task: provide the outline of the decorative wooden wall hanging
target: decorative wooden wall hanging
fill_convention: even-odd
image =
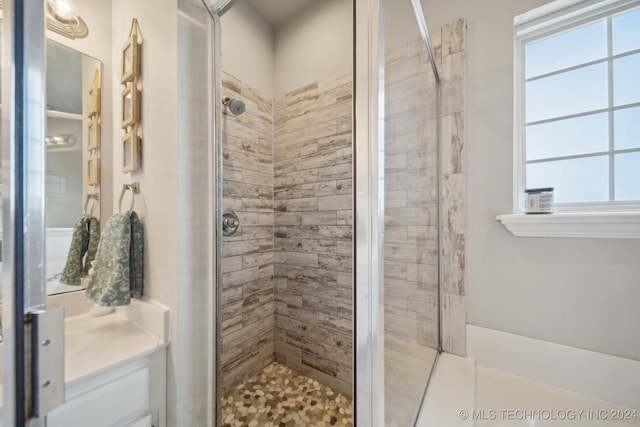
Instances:
[[[122,146],[123,156],[122,160],[123,172],[132,172],[137,170],[141,167],[142,151],[142,141],[140,136],[141,104],[142,94],[138,84],[141,73],[141,61],[142,39],[137,19],[133,18],[129,37],[122,50],[122,67],[121,82],[124,86],[121,96],[121,126],[125,133],[122,139]]]
[[[88,151],[89,153],[87,163],[88,180],[87,181],[88,185],[95,186],[100,184],[100,172],[101,118],[101,99],[100,76],[100,72],[97,68],[95,71],[91,88],[89,92],[88,125]]]

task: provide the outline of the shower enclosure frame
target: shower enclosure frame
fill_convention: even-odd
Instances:
[[[354,178],[353,270],[354,274],[354,368],[353,373],[354,425],[377,427],[383,425],[384,402],[383,343],[378,332],[382,324],[377,315],[380,303],[378,296],[381,290],[372,288],[381,284],[378,278],[382,267],[377,261],[379,253],[377,233],[381,230],[377,221],[378,212],[377,188],[377,168],[377,143],[380,130],[378,103],[379,93],[385,89],[380,78],[380,65],[379,45],[381,34],[379,0],[353,0],[354,14],[354,91],[353,115],[354,143],[353,168],[363,179]],[[212,49],[213,92],[211,98],[213,113],[213,143],[214,147],[212,175],[214,181],[213,218],[216,248],[214,282],[215,289],[213,305],[215,312],[211,317],[215,327],[215,352],[210,356],[211,377],[213,386],[210,425],[214,427],[220,418],[219,403],[221,384],[221,320],[220,297],[222,278],[221,268],[222,262],[222,228],[222,140],[221,23],[220,18],[236,0],[218,0],[210,5],[202,1],[211,18],[212,36]],[[372,265],[380,266],[375,272]]]
[[[385,87],[384,28],[383,21],[385,0],[355,0],[354,104],[354,236],[355,342],[355,425],[381,427],[385,424],[384,329],[384,160]],[[436,84],[437,126],[437,150],[438,246],[437,269],[438,284],[437,293],[437,328],[438,332],[437,353],[420,404],[423,400],[442,349],[442,314],[441,291],[442,286],[441,221],[440,203],[442,199],[440,179],[442,161],[441,155],[441,80],[426,21],[420,0],[410,0],[422,39],[426,48]]]
[[[45,14],[43,2],[24,0],[4,0],[2,14],[2,139],[2,243],[3,263],[2,272],[3,302],[2,306],[3,334],[3,425],[45,426],[46,411],[60,401],[61,394],[54,396],[41,384],[42,366],[45,361],[49,370],[63,371],[63,360],[39,360],[37,320],[45,315],[45,252],[44,248],[45,228],[45,100],[43,96],[45,85]],[[51,330],[62,333],[62,317],[58,317],[50,323]],[[63,392],[64,385],[56,384],[55,390]]]
[[[210,123],[211,128],[209,133],[212,137],[211,164],[211,187],[214,193],[210,200],[210,210],[213,214],[211,230],[214,237],[211,256],[213,265],[211,281],[213,288],[211,305],[212,309],[208,317],[209,326],[208,330],[213,331],[215,335],[209,350],[208,365],[210,382],[208,393],[210,397],[208,401],[207,422],[208,427],[216,427],[221,417],[220,409],[221,371],[222,337],[221,333],[222,315],[221,304],[222,264],[223,214],[221,209],[222,205],[222,115],[223,106],[221,59],[221,15],[232,5],[235,0],[224,0],[212,1],[210,6],[206,0],[201,0],[204,8],[211,18],[209,27],[210,39],[210,48],[209,65],[212,72],[212,81],[210,93],[210,110],[213,114],[213,119]]]
[[[383,258],[384,226],[383,181],[379,179],[384,173],[384,159],[379,148],[384,146],[384,79],[383,28],[382,21],[384,0],[353,0],[354,33],[353,58],[353,164],[354,184],[353,199],[354,223],[353,227],[354,317],[353,329],[354,343],[353,393],[354,405],[354,425],[364,427],[384,427],[384,355]],[[214,146],[212,174],[215,192],[212,201],[214,216],[215,243],[214,302],[215,312],[210,317],[215,333],[215,350],[210,359],[212,386],[209,425],[214,426],[220,418],[219,405],[221,386],[221,304],[222,262],[222,210],[222,118],[221,17],[233,4],[235,0],[202,1],[211,18],[213,87],[211,99],[214,116],[212,133]],[[411,0],[422,36],[426,44],[434,74],[439,83],[439,74],[419,0]],[[441,313],[438,312],[438,352],[441,352]],[[438,275],[441,279],[440,259],[438,255]],[[440,150],[438,150],[438,171],[440,171]],[[438,285],[438,311],[441,307]],[[440,101],[440,85],[438,85],[438,106]],[[438,123],[438,147],[440,139],[440,127]]]
[[[44,168],[44,100],[42,96],[44,83],[44,3],[26,0],[4,0],[2,93],[5,104],[2,113],[3,152],[4,260],[3,284],[5,300],[3,317],[5,330],[4,365],[15,369],[4,369],[5,388],[13,387],[16,393],[4,393],[4,425],[22,424],[31,426],[44,425],[44,418],[25,420],[26,414],[15,410],[18,404],[31,397],[30,391],[24,388],[24,374],[29,367],[24,358],[24,340],[19,343],[18,336],[24,337],[24,315],[44,308]],[[354,396],[356,425],[377,427],[384,425],[384,369],[381,243],[383,239],[383,213],[379,195],[381,188],[378,178],[383,171],[378,145],[384,135],[384,98],[381,0],[354,0],[354,100],[353,107],[354,161],[354,219],[353,234],[354,264]],[[214,82],[211,99],[213,145],[211,178],[214,182],[214,195],[211,200],[215,245],[211,257],[217,268],[210,279],[214,285],[221,284],[221,203],[222,189],[221,116],[222,112],[220,56],[221,42],[220,14],[229,8],[234,0],[218,0],[210,7],[205,0],[201,0],[211,16],[211,66]],[[207,424],[214,426],[217,418],[220,353],[209,347],[210,405]],[[208,320],[216,330],[215,344],[219,345],[220,310],[212,310]],[[219,296],[213,291],[213,308],[219,304]]]
[[[381,0],[354,0],[354,113],[353,117],[354,143],[353,151],[354,185],[354,232],[353,237],[354,267],[354,426],[382,427],[384,423],[384,343],[382,331],[384,323],[384,313],[382,307],[382,264],[381,259],[382,249],[379,245],[382,240],[384,228],[380,221],[383,217],[382,206],[378,197],[380,169],[379,142],[384,135],[384,81],[381,74],[384,66],[381,44],[383,37]]]

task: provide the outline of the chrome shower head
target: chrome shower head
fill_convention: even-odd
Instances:
[[[232,113],[237,116],[240,115],[245,112],[246,107],[245,106],[244,102],[238,99],[232,99],[228,97],[224,97],[222,100],[223,105],[225,105],[231,112]]]

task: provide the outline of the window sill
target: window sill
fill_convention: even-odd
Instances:
[[[583,238],[613,238],[640,239],[640,212],[591,212],[587,213],[561,213],[532,215],[516,214],[499,215],[495,217],[516,237],[560,237]]]

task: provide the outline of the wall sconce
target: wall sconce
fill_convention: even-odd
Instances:
[[[52,31],[71,39],[84,38],[88,35],[88,27],[86,23],[80,16],[77,8],[71,0],[47,0],[48,11],[47,22],[47,28]]]
[[[45,139],[45,144],[47,149],[53,149],[68,148],[73,147],[77,142],[77,137],[73,134],[62,134],[64,135],[47,136]]]
[[[47,2],[49,9],[50,13],[57,19],[62,22],[69,23],[76,21],[79,15],[77,8],[70,0],[48,0]]]

